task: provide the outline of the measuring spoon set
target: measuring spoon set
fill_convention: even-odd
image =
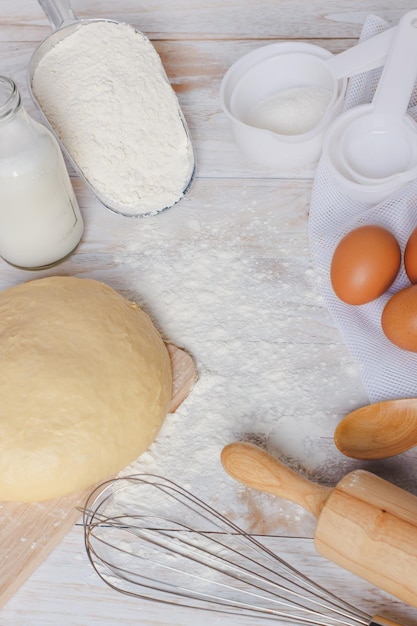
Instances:
[[[224,76],[220,90],[221,105],[229,120],[234,138],[241,151],[254,161],[273,167],[295,167],[315,164],[323,152],[327,155],[333,174],[345,192],[359,200],[372,198],[376,203],[417,176],[417,127],[407,110],[417,74],[416,52],[417,48],[417,11],[410,11],[403,16],[398,25],[364,41],[340,54],[334,55],[323,48],[299,42],[285,42],[269,45],[253,51],[239,59]],[[328,90],[330,94],[327,107],[318,124],[302,134],[282,134],[257,126],[256,121],[249,114],[256,104],[283,90],[302,85],[307,85]],[[347,78],[383,66],[383,70],[372,104],[357,106],[343,112],[347,83]]]
[[[371,199],[375,205],[397,191],[408,182],[417,178],[417,123],[406,113],[417,76],[417,11],[411,11],[403,16],[392,38],[380,79],[373,98],[372,103],[353,107],[338,117],[329,129],[324,140],[323,153],[327,155],[332,174],[339,186],[352,198],[359,201],[367,201]]]

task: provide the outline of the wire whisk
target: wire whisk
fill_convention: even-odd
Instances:
[[[114,589],[129,595],[166,604],[261,619],[280,620],[284,622],[322,626],[350,626],[373,625],[394,626],[394,622],[378,616],[371,618],[355,607],[339,598],[303,574],[201,499],[169,480],[155,475],[139,474],[108,481],[94,490],[86,503],[83,515],[85,546],[91,564],[102,580]]]

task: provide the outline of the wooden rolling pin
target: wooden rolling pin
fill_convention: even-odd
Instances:
[[[318,485],[300,476],[262,449],[250,443],[237,442],[228,445],[222,450],[221,459],[226,472],[236,480],[246,485],[291,501],[305,508],[318,519],[314,539],[318,553],[410,605],[417,608],[417,497],[365,470],[356,470],[349,473],[333,488]]]

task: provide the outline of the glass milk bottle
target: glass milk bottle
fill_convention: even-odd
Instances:
[[[49,266],[65,258],[77,247],[83,233],[83,221],[58,142],[48,129],[31,118],[22,106],[20,94],[15,84],[11,79],[0,76],[0,256],[10,264],[27,269],[35,269]]]

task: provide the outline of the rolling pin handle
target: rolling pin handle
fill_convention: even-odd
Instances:
[[[299,475],[261,448],[253,444],[245,442],[234,442],[222,449],[221,458],[224,469],[231,477],[247,486],[260,490],[291,501],[301,506],[318,518],[333,488],[316,484]]]

